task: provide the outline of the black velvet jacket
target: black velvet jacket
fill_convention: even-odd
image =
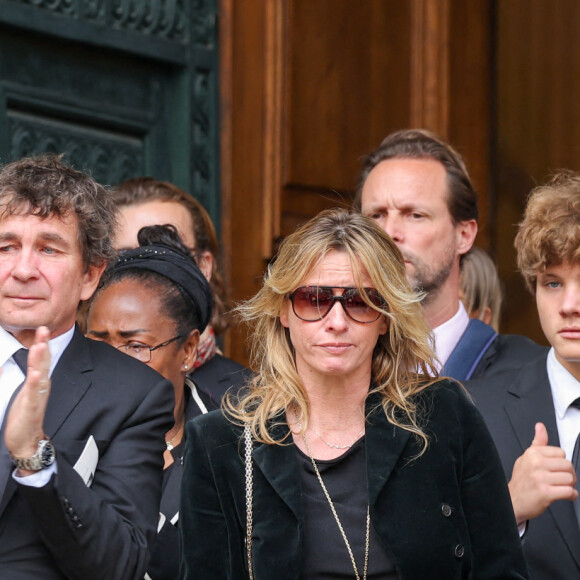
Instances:
[[[372,524],[402,578],[416,580],[492,578],[497,579],[528,578],[504,474],[491,438],[479,413],[456,383],[442,381],[418,395],[425,430],[431,440],[428,449],[420,458],[413,460],[420,448],[413,434],[389,423],[376,397],[369,398],[365,441],[367,465],[366,478]],[[181,505],[182,578],[211,580],[248,578],[245,545],[245,526],[246,510],[242,430],[232,424],[217,410],[188,423]],[[302,509],[300,476],[294,445],[273,445],[257,444],[253,452],[254,468],[253,551],[255,580],[296,580],[302,577]],[[273,427],[276,437],[288,432],[285,424]]]

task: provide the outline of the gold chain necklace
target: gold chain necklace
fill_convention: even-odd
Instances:
[[[360,577],[351,547],[345,532],[328,491],[324,483],[312,453],[304,432],[302,432],[302,437],[303,440],[317,477],[323,491],[344,541],[354,570],[356,580],[360,580]],[[370,510],[367,504],[366,526],[365,553],[363,575],[363,580],[366,580],[367,576],[370,538]],[[304,428],[294,408],[295,417],[301,431]]]

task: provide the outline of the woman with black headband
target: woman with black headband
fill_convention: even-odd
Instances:
[[[178,578],[179,550],[177,529],[183,448],[182,440],[185,422],[218,406],[207,394],[198,389],[187,376],[195,359],[199,338],[209,321],[212,310],[212,298],[210,286],[176,232],[174,226],[150,226],[141,229],[138,238],[140,247],[124,252],[106,273],[100,286],[92,299],[87,320],[87,335],[91,338],[107,342],[125,353],[146,363],[172,382],[175,391],[174,426],[166,435],[165,468],[160,513],[158,542],[148,569],[148,575],[153,580]]]

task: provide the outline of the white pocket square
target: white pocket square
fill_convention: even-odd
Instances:
[[[91,487],[99,457],[99,451],[93,436],[91,435],[88,440],[83,451],[79,457],[73,468],[78,473],[85,483],[87,487]]]

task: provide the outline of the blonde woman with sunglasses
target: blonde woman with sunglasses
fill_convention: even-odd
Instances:
[[[238,309],[252,328],[252,366],[256,376],[241,399],[228,399],[225,409],[198,418],[187,425],[181,509],[182,578],[225,579],[398,579],[523,578],[527,575],[505,479],[498,457],[482,418],[457,383],[436,377],[430,334],[421,312],[420,299],[406,283],[403,260],[395,244],[371,219],[341,210],[329,210],[312,219],[284,241],[259,293]]]

